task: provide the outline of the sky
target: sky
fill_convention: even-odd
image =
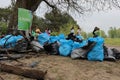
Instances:
[[[72,17],[76,20],[78,25],[82,28],[83,31],[89,32],[93,31],[94,27],[96,26],[100,28],[100,29],[105,31],[106,34],[111,26],[112,27],[120,28],[120,9],[118,10],[119,9],[114,9],[112,10],[107,11],[103,12],[105,11],[97,12],[93,12],[93,14],[80,16],[76,15],[72,15]],[[39,17],[43,17],[45,13],[46,12],[47,12],[46,6],[45,8],[44,5],[46,4],[42,3],[38,9],[36,11],[36,15],[41,16]],[[6,6],[10,5],[10,1],[12,0],[0,0],[0,7],[8,7]]]

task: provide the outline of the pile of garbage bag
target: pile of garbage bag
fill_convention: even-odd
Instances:
[[[10,48],[14,48],[14,51],[19,52],[24,52],[29,49],[32,49],[32,51],[39,52],[43,50],[46,51],[47,54],[54,55],[59,55],[67,57],[68,56],[72,58],[73,59],[81,59],[79,58],[87,59],[91,61],[96,61],[111,60],[116,61],[114,60],[120,59],[120,52],[116,49],[115,48],[113,49],[108,48],[105,46],[104,45],[104,38],[98,36],[96,37],[91,37],[85,40],[84,41],[82,36],[73,36],[69,34],[68,36],[63,35],[65,34],[60,34],[57,36],[50,36],[46,33],[42,33],[38,35],[37,40],[35,40],[27,41],[24,37],[20,35],[16,36],[11,35],[7,35],[4,37],[0,39],[0,46],[1,50],[3,48],[7,49]]]

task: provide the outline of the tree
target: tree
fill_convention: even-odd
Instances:
[[[84,38],[85,40],[87,37],[87,33],[83,31],[82,30],[81,34]]]
[[[104,38],[108,37],[107,36],[103,30],[100,30],[100,36]]]
[[[24,8],[32,11],[33,13],[35,11],[41,2],[43,0],[16,0],[16,3],[15,0],[11,0],[13,5],[13,11],[12,9],[13,14],[12,12],[11,16],[8,28],[8,32],[12,30],[10,29],[16,29],[18,20],[17,19],[18,15],[17,17],[18,11],[19,6],[20,8]]]
[[[70,32],[71,27],[75,26],[74,27],[76,33],[76,30],[78,27],[77,23],[75,22],[73,18],[69,18],[67,23],[60,27],[60,29],[59,33],[65,33],[63,34],[68,35]]]
[[[7,23],[5,22],[0,22],[0,36],[2,34],[6,34],[7,27]]]
[[[7,8],[0,8],[0,21],[7,22],[8,22],[9,18],[10,18],[11,10],[9,7]]]
[[[118,29],[117,29],[114,27],[110,27],[109,31],[108,32],[109,37],[112,38],[120,38],[120,28]]]
[[[8,26],[8,23],[10,16],[9,14],[11,14],[11,10],[9,6],[8,8],[0,8],[0,35],[3,34],[5,34]]]
[[[117,38],[120,38],[120,28],[118,28],[116,32]]]
[[[9,29],[12,28],[16,28],[17,26],[17,11],[18,7],[19,7],[31,10],[33,12],[36,10],[40,3],[44,2],[50,7],[53,9],[57,8],[60,9],[62,10],[60,11],[66,10],[66,11],[68,10],[70,12],[76,12],[76,11],[80,13],[81,14],[85,13],[86,12],[94,11],[98,10],[96,11],[111,9],[113,7],[120,8],[120,4],[119,6],[120,1],[118,0],[16,0],[17,1],[13,0],[10,1],[15,2],[14,8],[13,9],[13,14],[11,16],[9,25]]]
[[[114,27],[110,27],[110,30],[108,32],[110,38],[115,38],[116,34],[116,28]]]
[[[78,26],[76,22],[69,14],[64,12],[65,13],[62,13],[58,10],[52,10],[51,12],[47,13],[46,13],[44,18],[40,18],[35,15],[34,16],[33,21],[33,25],[35,25],[39,27],[42,31],[46,29],[47,28],[53,29],[51,30],[54,32],[60,33],[58,32],[62,31],[60,32],[64,33],[68,34],[70,32],[70,28],[73,26],[77,26],[76,27]]]
[[[54,30],[55,31],[59,31],[61,26],[63,28],[67,27],[65,25],[68,23],[72,23],[72,25],[76,25],[76,21],[67,13],[61,13],[59,10],[55,9],[57,10],[53,10],[49,13],[46,13],[45,15],[46,21],[45,19],[47,26],[48,27]]]

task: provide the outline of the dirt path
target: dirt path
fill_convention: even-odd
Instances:
[[[27,65],[28,65],[33,62],[35,61],[39,61],[39,63],[37,67],[35,67],[35,69],[46,70],[48,70],[48,72],[47,76],[45,80],[120,80],[120,61],[114,62],[105,61],[101,62],[95,61],[79,60],[72,60],[72,59],[68,57],[57,56],[49,55],[44,55],[46,54],[42,55],[38,57],[33,57],[29,59],[23,59],[25,58],[18,60],[26,64]],[[6,73],[0,72],[0,76],[4,78],[4,80],[34,80],[32,79],[31,79],[15,75]],[[9,63],[14,65],[15,64],[17,63],[13,62],[9,62]],[[119,48],[120,50],[120,47],[118,47]]]

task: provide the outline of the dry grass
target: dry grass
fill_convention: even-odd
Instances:
[[[110,46],[120,46],[120,38],[106,38],[105,40],[105,44],[109,45]]]

